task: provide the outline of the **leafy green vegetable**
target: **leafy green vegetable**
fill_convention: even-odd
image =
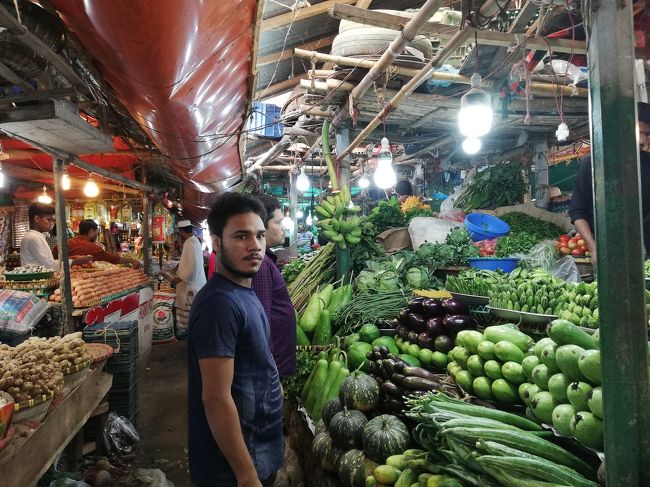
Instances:
[[[466,212],[476,209],[489,209],[521,203],[527,190],[527,186],[524,176],[522,165],[515,161],[506,161],[495,164],[476,174],[475,178],[460,195],[456,201],[456,207]]]
[[[409,221],[417,217],[431,217],[435,215],[431,208],[413,208],[405,213],[405,217],[407,221]]]
[[[414,289],[426,289],[429,285],[430,280],[429,273],[427,269],[423,267],[410,267],[406,272],[406,280],[409,286]]]
[[[305,265],[305,261],[301,259],[295,259],[288,263],[283,266],[281,274],[287,285],[294,281],[296,277],[300,274]]]
[[[282,380],[282,384],[284,392],[284,396],[285,400],[295,402],[296,398],[300,397],[301,392],[304,385],[316,364],[319,352],[307,350],[298,350],[296,353],[296,372],[291,376],[287,377]]]
[[[376,230],[380,233],[389,228],[405,226],[406,222],[398,199],[394,196],[387,201],[380,201],[376,207],[371,212],[367,219],[371,223],[375,226]]]
[[[363,269],[358,275],[355,281],[356,290],[360,292],[372,292],[376,290],[378,286],[377,277],[377,273],[367,269]]]
[[[496,246],[495,251],[497,257],[506,257],[518,254],[527,254],[536,245],[545,240],[554,240],[565,232],[561,228],[551,223],[540,220],[520,212],[512,212],[499,217],[510,226],[510,232],[507,236],[500,238]]]
[[[381,272],[378,278],[378,290],[383,292],[388,291],[394,291],[400,289],[400,285],[398,275],[395,271],[388,270]]]
[[[373,224],[366,220],[361,224],[362,232],[359,243],[354,246],[351,255],[352,270],[356,275],[364,268],[367,261],[378,258],[385,255],[383,247],[378,243],[376,241],[377,232]]]

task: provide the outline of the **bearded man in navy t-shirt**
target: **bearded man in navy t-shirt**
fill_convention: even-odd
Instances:
[[[236,193],[227,193],[220,197],[213,206],[208,217],[208,224],[214,249],[217,255],[216,272],[195,298],[190,312],[188,340],[188,447],[191,481],[201,487],[228,487],[271,486],[277,471],[283,463],[282,397],[278,372],[271,352],[269,325],[263,308],[251,287],[251,280],[260,267],[265,254],[265,209],[254,197]]]

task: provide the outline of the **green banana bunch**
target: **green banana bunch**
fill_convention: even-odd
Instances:
[[[357,215],[362,209],[358,206],[347,207],[349,200],[349,191],[337,191],[323,199],[321,203],[315,207],[315,211],[321,220],[318,220],[315,225],[322,230],[326,238],[335,243],[343,250],[349,245],[355,245],[361,241],[361,218]]]

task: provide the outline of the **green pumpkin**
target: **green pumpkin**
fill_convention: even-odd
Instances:
[[[355,409],[359,411],[370,411],[377,405],[380,395],[379,385],[373,377],[357,371],[346,378],[341,385],[339,392],[339,399],[344,407]]]
[[[340,458],[337,465],[337,469],[339,477],[345,487],[365,487],[366,478],[372,474],[379,464],[366,457],[362,451],[356,449],[352,449],[344,453]]]
[[[325,472],[335,473],[336,471],[338,461],[344,452],[332,444],[332,440],[329,434],[326,432],[316,435],[312,443],[312,452],[314,453],[315,457],[320,459],[320,466]]]
[[[344,410],[336,414],[330,422],[329,433],[335,446],[344,450],[348,450],[352,448],[356,448],[361,446],[361,437],[364,427],[368,421],[366,417],[362,412],[345,408]]]
[[[372,459],[381,463],[385,462],[386,458],[392,455],[400,454],[406,450],[410,442],[410,434],[405,424],[395,416],[385,414],[376,417],[371,420],[364,426],[362,434],[362,443],[364,452]]]
[[[332,419],[335,415],[343,410],[342,402],[338,399],[332,399],[326,403],[322,410],[321,416],[323,421],[328,429]]]

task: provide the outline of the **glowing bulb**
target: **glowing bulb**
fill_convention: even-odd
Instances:
[[[293,221],[289,216],[285,216],[282,221],[282,225],[285,229],[290,230],[293,228]]]
[[[485,135],[491,130],[493,119],[493,112],[491,104],[491,97],[485,90],[481,88],[481,77],[478,73],[474,73],[471,78],[471,88],[461,99],[461,105],[458,117],[459,130],[462,135],[475,138]]]
[[[477,153],[480,151],[482,144],[480,139],[471,137],[468,137],[463,141],[462,146],[463,149],[467,154],[472,155]]]
[[[3,187],[4,185],[4,181],[5,177],[3,172],[2,171],[2,167],[0,163],[0,187]]]
[[[396,181],[396,175],[392,165],[392,154],[390,150],[388,139],[384,137],[381,142],[381,150],[377,158],[377,166],[374,173],[374,183],[381,189],[386,189],[395,185]]]
[[[62,188],[64,191],[69,190],[71,186],[71,182],[69,177],[67,173],[64,173],[61,180]]]
[[[84,187],[84,194],[88,197],[95,197],[99,195],[99,188],[95,182],[94,181],[91,174],[88,180]]]
[[[304,217],[304,213],[301,209],[297,210],[296,214],[296,218],[300,219]]]
[[[37,200],[39,203],[50,204],[52,203],[52,198],[47,194],[47,190],[46,186],[43,186],[43,192],[42,194],[38,196]]]
[[[358,185],[363,189],[368,188],[370,184],[370,182],[366,175],[364,174],[358,181]]]
[[[304,166],[301,170],[301,171],[296,180],[296,187],[300,192],[304,192],[310,189],[311,184],[309,179],[304,172]]]
[[[312,215],[310,212],[306,218],[306,225],[311,226],[313,223]]]

